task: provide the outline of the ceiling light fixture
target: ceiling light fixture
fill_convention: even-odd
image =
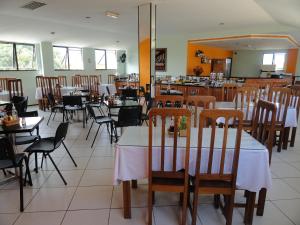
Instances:
[[[116,19],[120,17],[118,16],[121,14],[114,12],[110,11],[106,11],[105,14],[108,18],[109,17]]]
[[[87,19],[88,19],[92,18],[89,16],[84,17]]]
[[[224,22],[220,22],[219,25],[222,26],[226,24]]]

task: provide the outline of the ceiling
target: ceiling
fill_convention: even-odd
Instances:
[[[50,41],[56,44],[84,47],[92,47],[121,49],[126,48],[137,43],[137,8],[139,4],[147,3],[145,0],[38,0],[47,4],[47,5],[33,11],[21,8],[19,8],[31,0],[0,0],[0,40],[6,41],[33,42]],[[157,31],[158,37],[179,35],[186,36],[194,34],[214,32],[233,31],[246,28],[253,29],[258,28],[271,27],[284,25],[289,28],[289,33],[300,39],[300,13],[295,13],[300,11],[300,0],[228,0],[224,1],[216,0],[157,0],[152,2],[157,3]],[[106,10],[118,12],[120,15],[119,19],[113,19],[105,16]],[[224,22],[224,26],[219,24]],[[55,31],[55,35],[50,33]],[[89,19],[84,17],[92,17]]]
[[[217,47],[229,50],[254,50],[287,49],[298,48],[299,46],[292,37],[284,35],[247,35],[242,36],[236,36],[220,38],[211,39],[207,39],[191,41],[191,43],[195,44],[212,46],[213,47]]]

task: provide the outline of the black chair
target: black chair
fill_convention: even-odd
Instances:
[[[94,123],[97,123],[99,126],[96,133],[92,144],[91,147],[92,148],[94,144],[96,138],[98,134],[100,128],[102,124],[106,124],[108,132],[110,135],[111,143],[112,145],[112,139],[113,123],[113,119],[109,117],[104,115],[96,116],[92,106],[90,105],[86,105],[87,109],[90,116],[93,120],[87,135],[86,140],[87,140],[91,130]],[[111,131],[112,132],[109,132],[109,130],[108,125],[110,125]]]
[[[48,101],[51,108],[51,110],[50,108],[51,112],[49,118],[47,122],[47,126],[48,125],[52,115],[54,112],[53,119],[53,121],[56,115],[57,111],[61,111],[59,112],[63,111],[63,105],[61,104],[57,104],[55,100],[54,95],[51,93],[50,92],[47,96]]]
[[[76,167],[77,167],[77,165],[66,146],[64,142],[67,133],[68,127],[68,122],[64,122],[66,123],[61,123],[58,127],[56,131],[55,137],[42,138],[38,141],[29,146],[29,147],[24,151],[28,153],[28,159],[32,153],[42,153],[44,157],[45,156],[48,156],[55,168],[58,173],[66,186],[68,184],[67,183],[61,173],[50,154],[55,150],[59,148],[61,144],[62,144]],[[37,168],[37,163],[36,166],[36,172],[38,171]]]
[[[137,89],[127,88],[123,90],[122,91],[121,99],[123,100],[127,100],[127,99],[131,100],[138,101]]]
[[[87,118],[86,115],[86,108],[84,104],[82,102],[82,97],[80,96],[63,96],[63,123],[66,115],[67,121],[68,119],[67,113],[69,112],[72,118],[74,112],[76,111],[80,111],[80,109],[83,113],[83,128],[85,127],[85,123]]]
[[[26,155],[27,154],[21,153],[19,153],[15,154],[13,147],[8,138],[4,137],[0,138],[0,147],[1,145],[0,152],[0,169],[5,170],[5,169],[14,168],[19,168],[19,175],[20,195],[20,211],[23,212],[24,210],[23,185],[24,187],[26,184],[26,178],[28,175],[29,183],[32,187],[32,182],[28,164],[29,160]],[[25,173],[25,179],[23,182],[23,161],[25,161],[26,170]]]
[[[106,86],[106,89],[109,96],[111,95],[110,91],[108,86]]]
[[[27,97],[19,96],[13,96],[12,101],[13,104],[15,109],[16,109],[18,116],[22,113],[26,112],[27,111],[28,99],[28,95]]]
[[[39,130],[39,125],[36,129],[36,135],[34,135],[31,133],[28,135],[16,136],[15,141],[15,145],[21,145],[30,144],[40,139]],[[37,117],[38,115],[38,111],[31,111],[29,112],[21,112],[19,115],[19,117]]]
[[[141,114],[141,124],[142,126],[145,121],[147,125],[148,126],[149,117],[148,114],[150,110],[152,107],[153,102],[152,98],[151,98],[149,93],[146,93],[145,98],[146,104],[147,102],[146,112]]]
[[[117,121],[114,121],[114,129],[116,141],[118,141],[117,128],[121,128],[121,135],[122,133],[122,128],[124,127],[135,126],[139,126],[141,122],[141,120],[142,106],[140,105],[137,106],[123,107],[120,108]]]

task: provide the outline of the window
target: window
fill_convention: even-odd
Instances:
[[[275,70],[283,70],[285,69],[286,53],[267,53],[269,54],[264,54],[263,59],[263,65],[275,65]]]
[[[0,70],[35,70],[36,66],[35,47],[33,44],[29,44],[9,43],[0,43]]]
[[[114,50],[108,50],[106,51],[107,63],[107,69],[117,69],[117,62],[116,51]]]
[[[80,48],[67,47],[57,46],[53,46],[53,51],[54,69],[57,70],[83,70],[83,68],[82,49]]]
[[[104,50],[100,50],[96,49],[95,52],[95,57],[96,69],[106,69],[106,51]]]
[[[116,50],[107,50],[95,49],[95,57],[96,69],[117,69],[117,57]]]

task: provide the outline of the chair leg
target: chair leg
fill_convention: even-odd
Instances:
[[[53,122],[56,115],[57,111],[55,110],[53,118]]]
[[[183,197],[182,210],[182,225],[186,225],[187,209],[187,205],[188,193],[189,195],[188,191],[185,191],[185,193],[183,193]]]
[[[227,214],[226,217],[226,225],[231,225],[232,223],[233,212],[234,204],[234,195],[230,195],[228,198],[228,205],[225,207],[227,207],[226,214]]]
[[[74,159],[70,153],[64,142],[62,142],[62,143],[64,147],[67,152],[67,153],[71,159],[75,167],[77,167],[77,165]]]
[[[291,136],[290,147],[294,147],[295,140],[297,128],[295,126],[293,129],[292,127],[292,132]]]
[[[37,174],[38,172],[38,165],[37,152],[33,153],[35,154],[35,169],[34,169]]]
[[[96,133],[93,141],[91,147],[92,148],[96,139],[97,136],[100,128],[101,126],[101,125],[100,123]]]
[[[59,175],[63,181],[66,186],[67,184],[67,183],[61,173],[57,166],[52,158],[50,154],[46,154],[50,157],[49,158],[54,166]]]
[[[23,188],[23,168],[22,170],[23,164],[22,166],[23,162],[22,164],[23,161],[22,161],[20,166],[19,167],[19,171],[20,175],[19,178],[20,194],[20,211],[23,212],[24,210],[24,203]]]
[[[93,120],[87,135],[86,137],[86,141],[87,140],[91,130],[94,123],[94,120]]]
[[[26,178],[28,175],[28,182],[30,186],[34,185],[32,184],[32,180],[29,167],[29,160],[26,156],[25,161],[26,170],[25,175],[25,180],[24,184],[26,184],[26,180],[27,182]]]
[[[256,211],[257,216],[263,216],[264,212],[265,203],[267,190],[264,188],[260,190],[259,195],[258,201],[257,212]]]
[[[7,174],[5,170],[6,169],[2,169],[4,176],[7,176]]]
[[[148,225],[152,225],[152,216],[153,204],[152,200],[153,198],[153,194],[152,190],[148,190]]]
[[[52,110],[51,112],[47,122],[47,127],[48,125],[52,115]]]
[[[220,206],[220,195],[214,195],[214,206],[217,210]]]
[[[282,144],[283,144],[282,141],[283,143],[284,132],[285,134],[284,129],[281,129],[280,132],[278,144],[278,147],[277,152],[281,152]]]
[[[190,224],[195,225],[196,225],[197,216],[197,212],[198,198],[198,190],[197,192],[198,187],[195,187],[193,199],[193,203],[192,214],[192,223]]]
[[[110,139],[112,145],[113,139],[113,125],[111,121],[110,126],[111,130],[110,135]]]

